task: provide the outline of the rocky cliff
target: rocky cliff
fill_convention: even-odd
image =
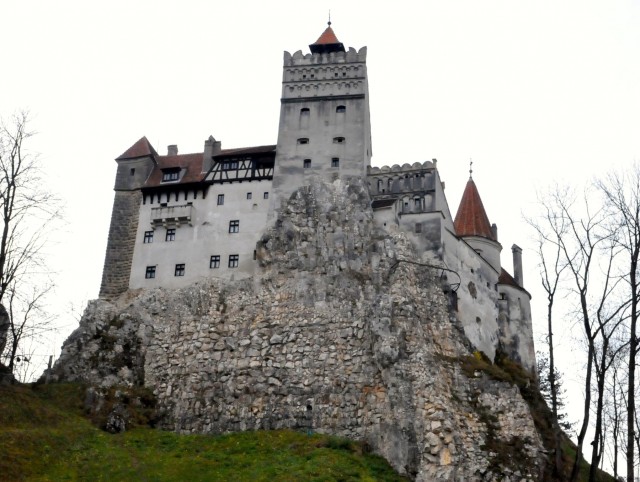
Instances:
[[[462,367],[473,351],[449,308],[438,271],[422,263],[403,234],[391,236],[375,228],[366,186],[356,182],[347,185],[340,181],[299,189],[283,209],[274,227],[264,235],[257,250],[261,273],[253,279],[231,282],[210,279],[180,290],[157,289],[126,293],[113,303],[97,299],[89,304],[79,327],[66,342],[52,373],[56,379],[84,381],[96,386],[148,386],[157,396],[161,427],[177,431],[215,433],[241,430],[293,428],[326,432],[364,440],[401,472],[421,481],[541,480],[545,455],[528,406],[517,387]]]

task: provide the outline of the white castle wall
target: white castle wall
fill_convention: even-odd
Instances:
[[[214,277],[226,279],[239,279],[251,276],[255,270],[254,251],[258,240],[265,226],[272,187],[271,181],[254,181],[250,182],[216,184],[210,185],[204,200],[201,194],[195,200],[191,191],[186,201],[182,195],[178,201],[172,196],[166,207],[183,206],[192,202],[191,223],[169,224],[152,228],[152,209],[160,207],[160,203],[156,198],[153,203],[147,198],[147,202],[141,206],[129,286],[133,289],[161,287],[174,288],[183,287],[203,278]],[[146,266],[156,266],[156,277],[151,279],[145,278]],[[220,268],[210,269],[211,255],[220,255]],[[229,268],[229,255],[239,255],[239,267]],[[229,223],[233,220],[239,220],[239,233],[229,233]],[[165,241],[166,229],[176,229],[175,241]],[[185,264],[184,276],[175,276],[175,264]],[[144,243],[145,231],[154,231],[153,243]],[[217,205],[219,193],[224,195],[224,204]],[[251,199],[247,199],[247,193],[251,193]],[[164,196],[161,201],[167,202]]]

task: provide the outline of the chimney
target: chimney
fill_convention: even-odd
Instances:
[[[522,249],[518,246],[514,244],[512,247],[513,258],[513,262],[514,278],[517,283],[520,287],[523,287],[523,281],[522,258]]]
[[[208,140],[205,140],[204,147],[203,172],[208,172],[213,164],[213,156],[220,154],[221,150],[221,141],[216,141],[213,136],[209,136]]]
[[[493,237],[495,241],[498,241],[498,229],[496,224],[495,223],[491,225],[491,232]]]
[[[174,156],[178,155],[178,146],[176,145],[169,145],[167,148],[167,155],[170,156]]]

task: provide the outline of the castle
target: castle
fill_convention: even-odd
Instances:
[[[371,166],[372,149],[366,60],[367,49],[343,48],[330,24],[306,54],[285,52],[277,145],[224,149],[213,136],[205,141],[202,153],[180,154],[176,145],[169,145],[167,155],[160,155],[144,136],[117,158],[115,195],[100,295],[102,299],[113,299],[130,289],[183,287],[205,278],[232,280],[252,277],[259,271],[257,245],[266,229],[274,225],[282,206],[298,188],[316,183],[349,182],[354,178],[364,179],[368,186],[376,227],[389,233],[403,233],[412,243],[418,258],[406,261],[437,268],[450,299],[451,311],[462,324],[466,336],[473,346],[493,358],[499,348],[531,370],[535,370],[530,296],[523,286],[521,249],[513,244],[513,277],[502,266],[496,225],[490,223],[474,181],[470,176],[455,217],[451,215],[437,168],[437,160],[379,168]]]

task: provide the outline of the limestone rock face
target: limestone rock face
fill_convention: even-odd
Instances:
[[[469,344],[450,311],[436,272],[425,266],[407,262],[418,258],[402,234],[390,236],[375,228],[366,187],[357,181],[347,185],[338,181],[299,189],[283,207],[276,223],[263,237],[256,250],[262,273],[254,279],[235,282],[208,280],[180,290],[157,289],[125,294],[113,303],[101,300],[90,302],[79,327],[67,341],[53,372],[58,379],[85,381],[95,385],[144,385],[152,389],[157,397],[162,427],[180,432],[214,433],[259,429],[294,428],[326,432],[366,441],[399,471],[421,481],[539,480],[544,452],[527,405],[516,387],[480,375],[469,379],[460,368],[459,358],[470,354]],[[520,446],[517,459],[499,458],[494,448],[503,444]]]

